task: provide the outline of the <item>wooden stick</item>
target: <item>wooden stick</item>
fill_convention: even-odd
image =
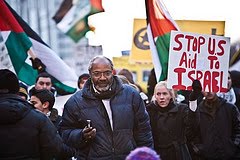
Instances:
[[[29,54],[31,58],[35,59],[37,57],[32,48],[32,47],[28,50],[28,54]]]

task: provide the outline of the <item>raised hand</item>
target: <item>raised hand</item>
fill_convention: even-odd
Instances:
[[[192,91],[189,96],[189,101],[193,101],[197,100],[197,99],[201,94],[202,88],[201,84],[199,80],[194,80],[192,84]]]
[[[32,56],[30,59],[32,63],[32,67],[35,69],[37,69],[39,73],[44,72],[46,68],[46,67],[39,58],[34,58],[33,60]]]

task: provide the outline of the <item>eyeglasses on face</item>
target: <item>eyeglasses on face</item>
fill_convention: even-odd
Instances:
[[[104,77],[108,77],[112,75],[112,71],[108,70],[109,71],[100,72],[98,71],[92,72],[92,76],[96,78],[100,78],[103,74]]]

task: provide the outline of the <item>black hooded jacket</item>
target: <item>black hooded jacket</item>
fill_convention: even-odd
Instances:
[[[5,160],[12,159],[16,160],[21,159],[52,159],[53,156],[60,152],[62,143],[62,141],[56,130],[54,125],[51,122],[48,117],[43,114],[39,112],[34,110],[28,102],[23,100],[14,94],[0,94],[0,158]]]
[[[211,159],[226,160],[239,159],[240,137],[240,115],[238,110],[236,106],[227,102],[226,99],[218,98],[217,103],[215,110],[214,110],[206,105],[205,100],[200,103],[196,112],[198,116],[196,117],[198,121],[196,125],[198,129],[196,129],[195,133],[195,147],[197,147],[197,152],[201,157],[203,159]],[[195,120],[190,120],[193,121]]]

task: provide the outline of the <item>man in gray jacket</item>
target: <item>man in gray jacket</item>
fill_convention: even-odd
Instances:
[[[151,130],[148,113],[146,111],[144,103],[139,93],[132,87],[128,85],[122,84],[118,78],[112,74],[113,68],[113,64],[111,60],[106,57],[101,56],[97,56],[90,61],[89,70],[90,77],[85,84],[84,88],[72,96],[65,104],[62,119],[62,123],[60,124],[62,131],[62,136],[67,144],[76,148],[81,152],[83,158],[94,160],[94,159],[103,160],[108,160],[115,159],[124,160],[131,150],[141,146],[153,147],[153,143]]]

